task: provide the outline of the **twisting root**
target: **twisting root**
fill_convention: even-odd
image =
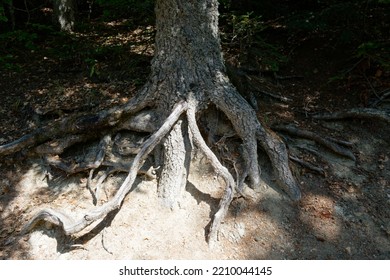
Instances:
[[[285,145],[282,141],[276,134],[262,126],[255,113],[247,102],[238,93],[230,84],[222,74],[216,76],[219,84],[218,91],[213,92],[212,100],[226,115],[231,122],[237,133],[245,144],[246,151],[248,174],[255,188],[259,180],[259,174],[257,150],[257,140],[264,149],[271,161],[276,177],[279,186],[289,195],[292,200],[296,201],[301,198],[301,194],[300,189],[289,168],[289,161],[287,149]],[[225,94],[220,94],[221,91]]]
[[[196,111],[198,107],[197,99],[190,96],[187,101],[180,101],[174,107],[172,112],[159,129],[155,132],[142,144],[138,153],[129,166],[122,164],[115,165],[98,180],[95,192],[91,191],[94,196],[94,203],[97,203],[100,185],[110,173],[125,169],[128,173],[127,177],[111,200],[104,204],[96,207],[85,214],[80,219],[75,220],[60,211],[51,209],[44,209],[38,212],[23,229],[22,233],[28,233],[38,222],[43,220],[61,227],[66,235],[73,235],[79,233],[95,222],[104,218],[109,214],[120,208],[125,197],[132,189],[137,175],[151,151],[169,134],[184,112],[186,112],[189,129],[194,142],[209,160],[217,174],[221,175],[226,183],[226,187],[218,207],[218,211],[214,214],[207,237],[210,247],[216,242],[220,226],[227,213],[235,192],[241,193],[244,180],[248,176],[255,188],[260,182],[260,174],[257,150],[258,141],[265,150],[270,158],[279,184],[293,200],[298,200],[300,196],[300,190],[292,175],[288,165],[288,155],[286,146],[275,133],[264,128],[259,122],[255,113],[243,98],[229,85],[228,81],[219,80],[218,93],[213,93],[209,100],[224,112],[233,125],[234,129],[243,141],[243,157],[245,161],[245,169],[242,174],[237,174],[237,183],[231,173],[222,164],[206,143],[202,136],[196,121]],[[121,128],[121,122],[125,119],[123,115],[129,116],[129,112],[134,113],[144,108],[149,103],[139,97],[124,106],[117,112],[110,110],[93,116],[98,118],[91,120],[85,117],[76,122],[76,126],[65,129],[65,135],[77,133],[82,129],[96,128],[96,121],[100,127],[108,128],[117,125]],[[105,152],[111,140],[111,136],[106,136],[101,142],[99,151],[94,162],[87,165],[67,166],[54,158],[50,163],[70,173],[91,169],[88,180],[88,185],[92,191],[91,185],[94,169],[104,165]],[[6,146],[0,146],[0,154],[6,154],[12,150],[29,146],[33,144],[31,141],[21,142],[25,143],[19,146],[19,142]],[[76,137],[63,140],[64,146],[84,139]],[[45,142],[61,132],[57,130],[46,135]],[[133,126],[133,119],[128,119],[125,125]],[[44,138],[34,139],[36,145]],[[87,121],[94,121],[92,125]],[[69,120],[63,123],[69,124]],[[153,117],[151,113],[147,116]]]
[[[315,166],[314,165],[310,163],[300,159],[294,156],[289,155],[291,156],[289,157],[291,160],[300,164],[304,167],[308,169],[318,173],[324,176],[325,176],[325,172],[322,168]]]
[[[61,227],[66,235],[70,235],[78,233],[94,222],[105,217],[108,214],[114,210],[119,209],[126,195],[130,192],[136,177],[138,171],[142,166],[145,160],[149,154],[163,138],[169,132],[180,116],[187,108],[187,103],[183,101],[177,104],[170,115],[163,124],[160,129],[150,136],[142,145],[139,152],[136,156],[133,162],[127,177],[113,198],[105,204],[94,209],[87,213],[80,220],[75,221],[67,215],[60,212],[60,211],[49,209],[45,209],[38,212],[23,229],[21,233],[28,233],[39,221],[44,220]]]
[[[195,115],[195,106],[189,106],[191,107],[187,110],[188,124],[193,136],[194,143],[200,148],[205,155],[210,161],[216,173],[221,175],[227,184],[224,195],[219,204],[219,209],[214,216],[207,239],[211,247],[217,239],[217,235],[220,225],[226,214],[229,206],[233,198],[234,190],[236,188],[236,184],[233,177],[229,171],[220,162],[216,156],[207,145],[202,136],[197,125]]]
[[[273,132],[259,125],[257,128],[257,136],[260,143],[268,155],[272,164],[276,177],[277,182],[280,187],[287,193],[292,200],[296,201],[300,200],[301,196],[300,189],[296,181],[293,176],[289,167],[289,158],[287,149],[285,145],[279,137]]]

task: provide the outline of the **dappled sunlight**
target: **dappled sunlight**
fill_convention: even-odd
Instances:
[[[58,79],[49,81],[43,87],[26,92],[26,97],[29,102],[35,101],[31,105],[31,109],[37,114],[43,117],[49,114],[55,114],[59,117],[64,114],[93,109],[97,110],[106,107],[125,103],[129,99],[124,96],[124,92],[136,91],[131,83],[100,84],[94,83],[86,79],[75,80],[71,84],[67,81]]]
[[[337,242],[341,235],[343,229],[341,217],[337,215],[335,208],[335,201],[331,197],[322,195],[313,194],[309,194],[304,197],[300,203],[300,211],[299,216],[300,220],[315,237],[318,241],[323,242]]]

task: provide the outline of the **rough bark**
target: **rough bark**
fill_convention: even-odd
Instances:
[[[192,146],[189,139],[187,121],[183,118],[174,126],[170,134],[163,142],[164,151],[163,166],[160,174],[159,187],[158,195],[162,198],[164,204],[170,208],[174,208],[180,204],[180,198],[186,186],[189,173]]]
[[[74,28],[75,20],[75,14],[76,4],[75,0],[54,0],[54,16],[53,20],[55,24],[59,26],[60,30],[66,32],[72,32]]]
[[[216,71],[221,71],[223,66],[219,44],[217,21],[218,14],[216,1],[190,1],[170,0],[156,2],[156,24],[157,30],[155,56],[152,63],[152,71],[151,78],[153,82],[157,84],[158,90],[156,95],[157,111],[159,115],[166,116],[171,110],[173,105],[180,100],[194,98],[197,102],[193,104],[198,110],[207,106],[208,98],[206,91],[214,89],[212,78]],[[164,161],[159,183],[159,194],[163,199],[165,204],[171,207],[179,202],[180,192],[185,186],[188,173],[191,150],[188,135],[188,126],[186,121],[181,121],[174,128],[165,141],[163,147]]]
[[[292,199],[297,200],[301,197],[299,188],[289,169],[287,149],[282,141],[274,134],[265,129],[259,122],[255,111],[231,84],[227,77],[221,51],[218,27],[218,4],[216,0],[187,1],[177,0],[161,0],[156,3],[157,32],[155,56],[152,63],[152,81],[158,85],[157,99],[157,111],[163,116],[167,114],[178,100],[188,100],[190,109],[200,114],[210,103],[214,103],[219,109],[223,111],[231,122],[235,130],[243,141],[244,155],[248,175],[253,187],[257,187],[260,182],[260,173],[257,155],[257,144],[258,140],[269,156],[274,167],[276,178],[282,188]],[[170,180],[163,177],[173,174],[179,178],[185,178],[186,167],[178,170],[173,162],[183,165],[183,146],[176,145],[177,149],[171,144],[183,142],[182,136],[173,130],[166,141],[164,147],[165,158],[169,158],[169,164],[164,164],[164,171],[161,175],[160,184],[161,193],[168,194],[173,189],[181,189],[182,180]],[[174,198],[170,197],[167,205],[172,205]],[[219,213],[222,221],[224,215]]]

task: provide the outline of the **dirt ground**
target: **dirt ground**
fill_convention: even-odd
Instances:
[[[261,90],[280,94],[290,101],[284,102],[259,93],[257,97],[260,107],[257,115],[265,124],[290,123],[324,137],[329,136],[351,142],[356,161],[335,154],[313,141],[282,134],[292,154],[321,168],[323,173],[317,173],[291,161],[291,167],[300,183],[303,195],[301,201],[293,203],[276,187],[266,155],[260,150],[262,176],[264,181],[258,190],[247,189],[248,198],[238,197],[234,199],[219,234],[219,241],[210,249],[205,238],[210,221],[217,208],[224,187],[222,179],[216,175],[200,153],[195,150],[190,176],[179,207],[174,210],[167,209],[157,200],[157,182],[140,176],[137,189],[129,194],[119,212],[105,220],[85,236],[70,238],[48,224],[39,225],[29,234],[20,239],[15,239],[24,224],[40,209],[50,207],[80,217],[85,211],[94,207],[91,195],[86,186],[87,173],[69,177],[50,169],[40,158],[32,158],[21,154],[0,158],[0,259],[212,259],[390,259],[390,131],[387,124],[373,119],[352,119],[328,122],[311,119],[312,113],[367,106],[366,101],[374,98],[367,80],[358,73],[350,73],[350,79],[328,83],[343,66],[345,53],[317,40],[304,42],[291,51],[288,64],[279,75],[302,75],[304,79],[289,79],[277,81],[269,77],[261,77],[263,84],[256,84]],[[43,52],[31,53],[20,71],[3,72],[0,76],[1,122],[0,143],[5,143],[34,129],[43,121],[40,116],[55,118],[76,112],[94,110],[126,102],[140,85],[139,80],[132,79],[132,75],[147,75],[147,69],[153,50],[144,50],[140,56],[138,49],[130,49],[130,54],[126,61],[116,60],[101,66],[101,75],[98,80],[91,79],[86,71],[74,71],[81,65],[64,61],[59,64]],[[124,178],[122,174],[110,177],[101,192],[101,202],[106,201]],[[390,86],[388,74],[369,76],[379,93]],[[120,65],[136,60],[132,73],[125,74]],[[135,33],[118,33],[118,40],[132,39]],[[382,102],[382,108],[389,110],[389,103]]]

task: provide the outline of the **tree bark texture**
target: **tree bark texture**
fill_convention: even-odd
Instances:
[[[294,199],[299,199],[300,195],[299,189],[288,167],[288,157],[287,150],[283,142],[274,134],[261,126],[253,109],[232,85],[227,77],[221,50],[218,25],[218,0],[210,0],[186,1],[182,0],[158,0],[156,4],[156,27],[157,27],[155,56],[152,62],[152,69],[151,80],[157,89],[156,101],[158,114],[165,118],[171,110],[173,105],[180,100],[189,101],[189,105],[199,114],[212,102],[229,118],[235,130],[242,140],[244,149],[243,156],[246,161],[246,168],[253,187],[257,187],[260,182],[260,171],[258,166],[257,143],[259,141],[268,154],[275,169],[277,180],[283,189]],[[174,146],[170,145],[164,145],[164,153],[173,161],[179,160],[178,151],[173,152]],[[167,138],[167,143],[176,143],[180,142],[178,135],[173,132]],[[159,189],[172,188],[172,185],[161,184]],[[173,174],[173,168],[166,167],[166,174]]]
[[[224,67],[220,49],[220,45],[218,33],[218,11],[217,1],[211,0],[192,1],[172,0],[158,0],[156,4],[156,25],[157,29],[155,54],[152,64],[152,70],[151,79],[158,89],[155,96],[158,115],[165,119],[171,111],[173,106],[180,100],[187,100],[191,98],[197,101],[195,105],[198,109],[207,107],[208,95],[204,93],[215,89],[213,75],[218,71],[222,71]],[[165,204],[172,207],[179,202],[180,195],[186,184],[191,155],[191,146],[188,134],[188,122],[182,119],[175,127],[164,142],[163,147],[164,160],[159,182],[159,194]]]
[[[55,24],[59,26],[61,31],[68,32],[72,32],[74,28],[75,20],[75,13],[76,5],[75,0],[54,0],[54,19]]]

